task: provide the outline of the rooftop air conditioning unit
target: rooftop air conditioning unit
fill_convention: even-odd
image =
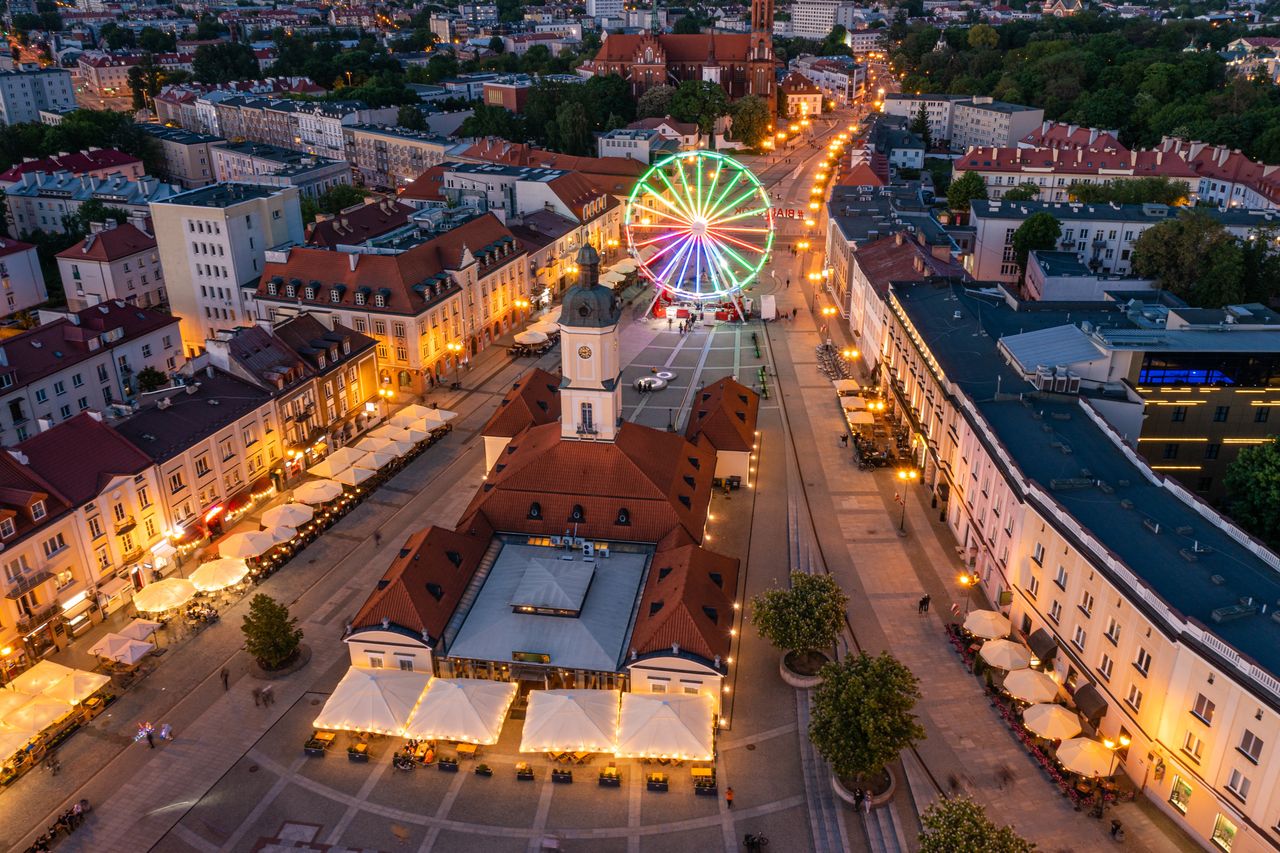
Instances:
[[[587,542],[582,545],[582,552],[584,557],[589,558],[593,558],[595,553],[594,544],[591,542]]]

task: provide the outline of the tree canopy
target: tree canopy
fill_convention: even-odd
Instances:
[[[1272,250],[1276,234],[1270,231],[1256,233],[1246,240],[1236,239],[1211,213],[1198,209],[1187,209],[1177,216],[1145,230],[1134,244],[1132,265],[1134,272],[1141,276],[1156,279],[1162,287],[1194,306],[1218,308],[1228,304],[1249,301],[1266,302],[1280,293],[1280,256]]]
[[[769,125],[771,118],[767,102],[759,96],[751,95],[740,99],[732,105],[732,132],[735,139],[751,147],[757,147],[770,134]]]
[[[27,158],[44,158],[60,152],[80,151],[90,147],[109,147],[140,157],[149,173],[157,174],[164,165],[159,143],[135,124],[131,115],[116,111],[79,109],[65,115],[60,124],[20,123],[0,127],[0,170],[5,170]]]
[[[1251,533],[1273,546],[1280,545],[1280,438],[1274,437],[1262,444],[1241,448],[1236,458],[1228,465],[1225,475],[1226,498],[1231,517]]]
[[[947,201],[950,209],[959,213],[967,213],[970,208],[970,201],[977,199],[988,199],[988,193],[985,183],[980,174],[973,172],[965,172],[951,182],[947,190]]]
[[[1011,202],[1030,201],[1035,199],[1039,196],[1040,188],[1034,182],[1024,182],[1013,188],[1004,192],[1002,196],[1002,200]]]
[[[718,84],[700,80],[686,80],[678,86],[672,98],[670,106],[672,116],[681,121],[696,123],[703,134],[712,134],[717,118],[730,114],[729,101],[724,89]]]
[[[273,670],[281,668],[296,659],[304,632],[297,626],[297,618],[291,616],[286,606],[267,595],[259,593],[251,599],[248,613],[243,618],[242,631],[245,638],[245,649],[265,670]]]
[[[659,85],[647,89],[639,98],[637,102],[637,116],[641,118],[652,117],[665,117],[671,114],[671,103],[676,91],[675,87],[667,85]]]
[[[585,83],[564,83],[552,80],[540,80],[530,89],[522,114],[515,114],[499,106],[480,104],[460,128],[460,136],[497,136],[516,141],[528,141],[551,150],[580,155],[594,155],[593,133],[620,127],[633,120],[635,115],[635,102],[630,96],[627,82],[617,74],[589,78]]]
[[[1030,215],[1014,232],[1012,243],[1019,268],[1025,272],[1029,253],[1038,250],[1050,250],[1055,248],[1061,235],[1061,225],[1053,215],[1043,210]]]
[[[917,679],[909,669],[886,652],[875,658],[861,652],[858,656],[825,665],[820,672],[822,680],[813,693],[809,736],[815,747],[839,777],[849,779],[877,774],[903,750],[927,735],[912,710],[920,696]]]
[[[204,83],[224,83],[236,81],[257,79],[261,76],[257,58],[253,51],[247,44],[228,42],[216,44],[206,44],[198,47],[193,60],[193,77],[198,81]]]
[[[1068,194],[1073,200],[1085,203],[1103,203],[1138,204],[1153,203],[1171,205],[1187,205],[1191,191],[1187,182],[1160,177],[1145,177],[1099,183],[1073,182],[1068,186]]]
[[[999,826],[988,818],[983,806],[966,797],[935,800],[920,816],[923,828],[919,835],[920,853],[1031,853],[1036,849],[1036,845],[1019,836],[1011,826]]]
[[[831,575],[815,575],[794,571],[790,576],[789,588],[767,590],[751,600],[751,619],[761,635],[782,651],[826,651],[832,647],[843,628],[847,597]]]

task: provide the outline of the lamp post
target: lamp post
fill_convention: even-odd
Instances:
[[[901,503],[902,507],[900,517],[899,534],[905,534],[905,514],[907,502],[906,490],[906,486],[917,479],[919,475],[917,471],[913,469],[900,469],[897,473],[898,479],[902,482],[903,486],[901,494]]]
[[[452,341],[447,343],[446,348],[451,353],[455,366],[455,378],[454,389],[461,388],[460,377],[460,357],[463,346],[460,342]]]
[[[1127,748],[1132,741],[1127,735],[1121,735],[1115,740],[1107,738],[1103,740],[1103,745],[1110,751],[1111,755],[1107,777],[1109,779],[1114,773],[1119,756],[1117,751]],[[1096,811],[1097,817],[1102,818],[1105,813],[1106,803],[1104,791],[1098,790],[1098,802]]]
[[[972,597],[970,589],[978,583],[978,579],[976,575],[971,575],[966,572],[960,576],[959,580],[962,587],[965,588],[965,610],[964,612],[967,617]]]
[[[394,392],[391,388],[381,387],[378,390],[380,401],[383,405],[383,418],[389,415],[391,402],[394,397]]]

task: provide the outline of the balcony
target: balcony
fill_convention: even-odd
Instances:
[[[136,519],[133,515],[128,515],[115,521],[114,529],[117,536],[128,532],[136,527]]]
[[[144,554],[144,550],[139,546],[135,546],[122,554],[121,561],[121,565],[125,566],[140,561]]]
[[[53,578],[53,574],[46,570],[42,570],[23,575],[14,581],[6,597],[10,600],[16,600],[27,593]]]
[[[33,631],[47,622],[56,615],[58,609],[56,605],[46,605],[36,610],[24,614],[18,619],[16,626],[19,632],[24,634]]]

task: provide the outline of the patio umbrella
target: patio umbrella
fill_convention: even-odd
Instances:
[[[536,690],[530,692],[520,748],[521,752],[569,751],[584,752],[614,752],[617,748],[617,732],[619,716],[619,690]]]
[[[391,669],[371,669],[352,666],[335,688],[314,723],[317,728],[324,729],[372,732],[401,736],[406,722],[421,699],[431,679],[430,673]]]
[[[405,419],[412,421],[420,420],[428,416],[429,412],[434,411],[429,407],[418,404],[410,404],[399,409],[391,419],[391,424],[398,425],[398,420]]]
[[[450,421],[457,417],[457,413],[452,411],[441,409],[428,409],[423,419],[432,429],[436,425]]]
[[[630,273],[636,271],[636,265],[634,261],[630,259],[624,259],[613,265],[612,270],[622,273]]]
[[[352,467],[361,461],[365,456],[364,452],[355,449],[351,447],[344,447],[336,450],[323,460],[310,468],[307,472],[319,477],[332,478],[339,472]]]
[[[221,557],[246,559],[260,556],[273,548],[279,541],[269,531],[249,531],[230,535],[218,544],[218,551]]]
[[[549,308],[547,311],[537,318],[537,322],[541,322],[558,323],[562,310],[562,305],[557,304]]]
[[[626,280],[626,276],[620,272],[610,271],[599,276],[598,282],[602,284],[609,285],[620,284]]]
[[[545,343],[548,335],[535,329],[530,329],[519,333],[514,336],[514,343],[524,345],[535,345]]]
[[[101,638],[90,652],[96,656],[129,666],[135,665],[155,649],[155,644],[135,639],[115,633],[110,633]]]
[[[297,530],[293,527],[284,525],[280,525],[263,531],[273,539],[276,544],[280,544],[288,541],[294,538],[297,534]]]
[[[374,431],[369,435],[402,443],[414,444],[426,440],[429,436],[429,431],[413,426],[400,427],[390,424],[386,424]]]
[[[364,459],[350,470],[363,468],[375,471],[382,468],[391,463],[398,457],[393,453],[386,450],[378,450],[380,451],[370,452],[365,455]]]
[[[31,697],[29,701],[6,716],[5,724],[8,728],[21,732],[39,733],[71,712],[71,708],[65,703],[42,696]]]
[[[627,692],[622,695],[617,753],[621,757],[673,757],[696,761],[711,760],[713,752],[713,711],[710,697],[702,695],[666,694],[640,694]]]
[[[303,503],[296,502],[281,504],[265,511],[260,521],[264,527],[270,528],[280,526],[296,528],[309,521],[314,517],[314,509]]]
[[[0,731],[3,730],[3,722],[7,715],[21,707],[31,700],[32,696],[6,687],[7,688],[0,688]]]
[[[248,567],[243,559],[223,557],[200,565],[191,575],[189,579],[199,592],[210,592],[220,590],[240,582],[248,573]]]
[[[1044,673],[1031,669],[1021,669],[1010,673],[1004,678],[1003,689],[1017,699],[1030,703],[1050,702],[1058,694],[1058,685],[1054,680]]]
[[[160,623],[140,618],[135,618],[127,625],[114,634],[138,641],[148,642],[157,630],[161,627]]]
[[[864,411],[868,408],[865,398],[858,396],[847,396],[840,399],[842,407],[845,411]]]
[[[964,623],[964,629],[974,635],[987,640],[1007,637],[1011,630],[1011,624],[1008,618],[997,612],[986,610],[976,610],[967,616]]]
[[[140,612],[160,612],[170,610],[186,604],[196,593],[196,588],[189,580],[177,578],[167,578],[146,587],[134,595],[133,602],[136,609]]]
[[[31,734],[0,727],[0,763],[4,762],[24,748],[31,739]]]
[[[74,673],[74,669],[46,660],[42,660],[13,679],[8,685],[9,689],[28,696],[37,696],[53,685]]]
[[[1025,668],[1029,666],[1031,656],[1029,650],[1017,643],[1002,639],[994,639],[984,643],[979,653],[980,657],[989,665],[996,668],[1009,671]]]
[[[502,682],[483,679],[451,678],[434,678],[404,729],[404,737],[438,740],[459,741],[484,745],[496,743],[507,711],[515,696],[517,685],[512,682]]]
[[[539,332],[548,336],[560,332],[559,325],[553,321],[541,320],[530,325],[527,330]]]
[[[1083,776],[1111,776],[1115,768],[1114,753],[1099,742],[1088,738],[1074,738],[1063,742],[1058,746],[1056,754],[1059,761],[1065,769]]]
[[[838,379],[833,381],[833,385],[837,393],[841,395],[852,394],[857,394],[860,390],[860,382],[850,379]]]
[[[1027,729],[1042,737],[1053,740],[1065,740],[1079,734],[1081,730],[1078,714],[1061,705],[1053,704],[1037,704],[1026,709],[1023,714],[1023,722]]]
[[[376,472],[365,468],[350,468],[339,473],[335,478],[342,483],[351,486],[359,485],[374,476]]]
[[[311,505],[324,504],[336,499],[343,493],[342,485],[329,479],[321,479],[301,484],[293,490],[294,500]]]
[[[43,692],[41,696],[55,701],[74,706],[91,696],[111,681],[110,676],[99,673],[75,670],[71,675],[57,682]]]

